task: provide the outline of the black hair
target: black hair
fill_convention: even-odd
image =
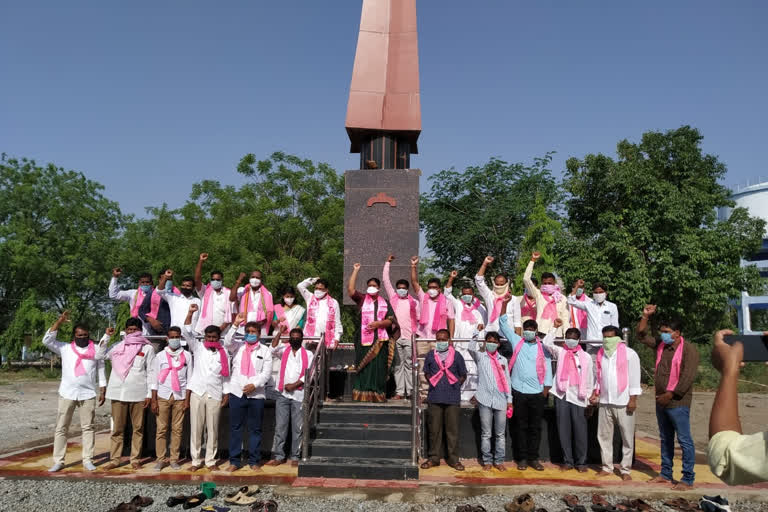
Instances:
[[[440,279],[436,278],[431,278],[427,281],[427,285],[434,283],[438,285],[438,287],[442,287]]]
[[[184,276],[181,280],[182,284],[184,282],[193,282],[193,284],[195,280],[194,279],[192,276]]]
[[[125,324],[125,328],[132,327],[130,326],[137,327],[142,330],[143,326],[142,322],[139,318],[135,317],[131,317],[126,320]]]
[[[541,278],[542,282],[544,279],[550,278],[555,279],[555,275],[553,273],[549,272],[544,272],[541,274]]]
[[[665,319],[660,322],[660,327],[667,327],[674,331],[678,331],[682,332],[682,323],[679,319],[674,318],[670,319]]]
[[[303,330],[300,328],[296,327],[296,328],[291,329],[289,333],[289,337],[292,334],[299,334],[303,341]]]
[[[297,294],[295,288],[292,286],[288,285],[283,288],[281,292],[281,296],[287,294],[291,294],[294,296],[298,295]]]
[[[503,277],[508,283],[509,281],[509,280],[506,275],[502,274],[503,273],[499,273],[494,276],[494,281],[495,283],[495,279],[499,277]]]
[[[608,289],[604,283],[600,282],[597,282],[593,284],[592,288],[593,292],[596,288],[602,288],[606,293],[608,290]]]
[[[207,334],[216,333],[219,337],[221,334],[221,329],[219,326],[215,325],[210,325],[205,328],[204,333]]]
[[[167,334],[169,334],[173,331],[174,332],[179,332],[177,333],[181,334],[181,328],[177,326],[172,326],[168,328]]]
[[[474,292],[474,288],[470,283],[469,285],[468,283],[461,286],[460,289],[462,291],[466,289],[472,290],[473,294]]]
[[[449,333],[448,329],[438,329],[440,330],[436,331],[435,336],[437,339],[437,335],[441,333],[444,333],[448,335],[448,336],[450,340],[450,331]]]
[[[138,281],[139,280],[146,278],[150,280],[151,283],[153,279],[153,276],[148,272],[143,272],[145,273],[141,273],[138,277]]]
[[[366,281],[366,285],[370,283],[371,281],[375,282],[378,287],[382,286],[381,285],[381,281],[378,278],[372,277]]]
[[[538,325],[536,321],[532,319],[531,319],[524,321],[522,326],[524,330],[532,330],[537,331],[538,329]]]
[[[222,280],[223,278],[223,272],[219,270],[215,270],[210,273],[211,278],[213,278],[213,276],[217,274],[222,276]]]
[[[567,329],[565,333],[565,337],[567,338],[571,335],[576,335],[579,340],[581,337],[581,332],[578,328],[572,327]]]
[[[488,331],[490,332],[486,332],[485,339],[486,342],[490,339],[494,339],[497,341],[495,342],[500,342],[500,336],[498,332],[494,331]]]
[[[329,288],[329,284],[326,278],[320,278],[315,282],[315,286],[319,285],[323,285],[327,290]]]
[[[408,281],[404,279],[400,279],[396,281],[395,286],[396,288],[401,285],[405,285],[406,289],[410,288],[410,286],[409,281]]]
[[[610,325],[603,327],[602,332],[602,333],[604,337],[609,333],[613,333],[614,336],[620,336],[620,329],[615,326]]]
[[[260,333],[261,326],[260,324],[254,321],[250,321],[252,322],[247,322],[244,327],[245,330],[247,331],[248,328],[252,327],[258,329]]]

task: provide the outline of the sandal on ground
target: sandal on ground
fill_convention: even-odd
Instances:
[[[174,507],[178,505],[182,504],[187,501],[188,497],[189,496],[183,495],[175,495],[177,496],[172,496],[167,499],[165,504],[169,507]]]
[[[533,499],[530,495],[526,493],[517,497],[511,502],[504,505],[505,512],[533,512],[535,507]]]
[[[574,506],[579,504],[579,498],[574,495],[570,494],[563,496],[562,500],[570,507]]]
[[[594,504],[592,505],[591,506],[591,510],[595,512],[617,512],[617,508],[609,504],[607,505],[602,505]]]
[[[134,505],[138,508],[142,508],[150,506],[154,503],[153,499],[149,497],[144,497],[137,495],[131,499],[130,503]]]
[[[593,494],[592,497],[592,504],[610,507],[611,506],[612,506],[604,497],[598,494]]]
[[[465,469],[461,462],[457,462],[454,464],[450,465],[454,470],[459,471],[464,471]]]
[[[420,466],[421,469],[425,469],[425,470],[430,468],[439,466],[439,464],[437,463],[432,462],[431,460],[426,460],[428,461],[423,462]]]
[[[530,462],[530,466],[534,469],[538,471],[544,471],[544,466],[537,460]]]
[[[196,507],[200,505],[205,501],[206,497],[204,494],[201,493],[196,495],[188,497],[188,499],[184,502],[183,506],[184,510],[189,509]]]
[[[126,502],[122,502],[108,512],[138,512],[141,510],[133,504]]]

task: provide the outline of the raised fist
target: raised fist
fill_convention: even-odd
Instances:
[[[585,284],[585,281],[582,279],[578,279],[576,282],[576,287],[579,288],[584,288]]]
[[[450,272],[450,277],[454,279],[457,277],[458,277],[458,271],[456,270],[454,270]]]
[[[353,270],[358,271],[360,270],[361,266],[361,264],[359,263],[354,263],[353,266]]]
[[[538,251],[534,251],[532,254],[532,261],[536,261],[541,257],[541,253]]]
[[[410,262],[412,266],[417,266],[420,260],[420,259],[418,256],[414,256],[410,258]]]
[[[166,278],[166,279],[171,280],[174,274],[174,273],[171,269],[167,269],[164,274]]]
[[[391,262],[390,263],[395,260],[395,256],[393,254],[389,254],[387,260],[387,262]]]
[[[240,272],[238,278],[237,277],[237,282],[240,283],[245,279],[246,275],[246,273],[244,272]]]
[[[241,325],[246,319],[246,313],[244,312],[240,312],[236,315],[235,320],[235,325]]]
[[[493,256],[487,255],[484,260],[484,264],[489,265],[490,265],[494,262],[495,258]]]
[[[556,318],[555,320],[554,318],[553,324],[555,328],[560,328],[563,324],[562,320],[560,318]]]
[[[115,333],[116,332],[114,327],[109,327],[105,330],[105,334],[110,337],[114,335]]]
[[[656,305],[650,304],[648,304],[644,307],[643,312],[643,316],[649,317],[656,313]]]
[[[284,324],[281,324],[280,327],[280,332],[282,333],[286,333],[288,330],[288,326]]]
[[[202,261],[206,261],[208,258],[208,253],[201,253],[199,257],[199,260]]]
[[[197,312],[199,308],[198,305],[193,303],[194,304],[190,304],[189,308],[189,312],[192,313]]]
[[[62,312],[59,318],[59,322],[62,323],[68,322],[69,320],[69,315],[70,311],[68,310],[66,310]]]
[[[112,276],[116,278],[120,277],[120,276],[122,273],[122,269],[118,267],[112,269]]]

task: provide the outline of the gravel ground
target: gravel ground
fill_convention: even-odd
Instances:
[[[195,486],[137,483],[91,482],[58,480],[0,480],[0,510],[25,512],[50,511],[65,509],[80,512],[105,512],[122,501],[128,501],[137,494],[152,497],[156,502],[143,510],[148,511],[181,511],[181,506],[170,509],[163,503],[171,495],[195,493]],[[258,495],[261,499],[273,498],[277,501],[281,512],[315,512],[329,510],[335,512],[356,511],[417,512],[448,511],[453,512],[457,506],[465,503],[482,504],[488,512],[503,511],[503,505],[514,498],[513,494],[486,495],[469,498],[438,498],[438,502],[433,504],[389,503],[374,500],[364,501],[350,497],[339,496],[322,498],[312,497],[292,497],[275,495],[275,486],[263,486]],[[566,509],[560,493],[533,493],[533,497],[537,508],[542,507],[549,512],[558,512]],[[737,512],[752,512],[765,511],[768,507],[766,503],[742,501],[732,502],[732,511]],[[646,500],[660,512],[667,512],[674,509],[663,506],[661,501]],[[582,503],[591,503],[591,494],[576,493]],[[204,503],[224,506],[223,500],[213,499]],[[248,511],[247,507],[233,506],[233,512]],[[621,501],[619,497],[607,496],[608,500],[614,502]],[[224,493],[236,487],[222,487]]]

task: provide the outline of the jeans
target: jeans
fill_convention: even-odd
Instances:
[[[656,412],[660,436],[661,454],[661,476],[669,481],[673,480],[673,465],[675,432],[682,450],[682,482],[692,486],[695,479],[694,465],[695,461],[695,449],[691,434],[690,423],[690,407],[665,408],[657,405]]]
[[[478,403],[481,428],[481,459],[483,464],[503,464],[505,457],[506,425],[507,421],[505,409],[499,410]],[[491,451],[491,434],[492,428],[495,441],[495,448],[492,456]]]
[[[229,398],[230,430],[229,459],[231,465],[240,467],[242,463],[241,459],[243,435],[244,428],[247,423],[248,435],[248,465],[255,465],[259,463],[261,456],[262,424],[265,400],[256,398],[249,399],[244,394],[241,398],[230,393]]]
[[[286,457],[285,452],[285,442],[289,434],[291,435],[291,460],[298,460],[301,452],[303,418],[302,411],[302,401],[293,400],[286,397],[281,393],[275,401],[275,412],[276,418],[275,431],[273,445],[273,457],[275,460],[284,461]]]

